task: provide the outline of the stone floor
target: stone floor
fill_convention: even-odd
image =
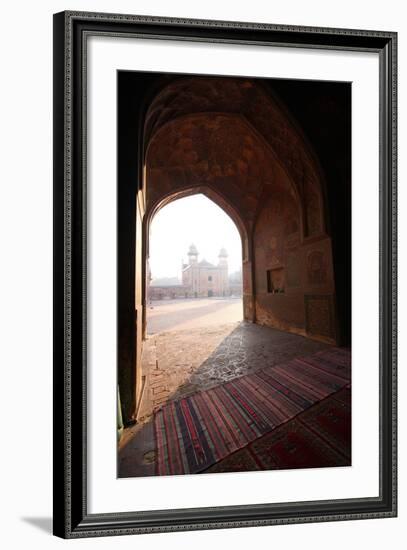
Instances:
[[[166,332],[151,336],[144,342],[142,369],[146,380],[146,386],[138,418],[143,421],[151,415],[154,409],[161,406],[171,399],[178,399],[199,391],[208,389],[236,377],[241,376],[262,368],[287,361],[298,355],[306,355],[324,349],[327,345],[295,335],[242,321],[238,323],[232,323],[186,330]]]
[[[274,329],[244,322],[158,333],[148,338],[144,344],[143,361],[143,373],[146,377],[146,386],[139,414],[139,421],[135,426],[126,429],[120,445],[119,456],[119,477],[146,476],[154,474],[154,459],[155,453],[152,415],[154,408],[163,406],[168,400],[178,399],[199,391],[205,390],[232,379],[265,367],[285,362],[297,356],[311,354],[328,347],[328,345]]]
[[[150,416],[155,408],[162,405],[170,399],[181,397],[212,386],[221,381],[226,375],[226,369],[230,370],[231,366],[227,367],[223,355],[219,356],[217,367],[209,365],[211,357],[218,353],[221,346],[228,341],[230,347],[233,332],[238,327],[238,323],[186,330],[166,332],[151,336],[144,342],[142,365],[143,374],[146,378],[146,386],[138,419],[143,420]],[[236,352],[232,355],[236,358]]]

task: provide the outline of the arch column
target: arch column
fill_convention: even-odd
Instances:
[[[247,251],[246,256],[242,263],[243,293],[243,304],[244,320],[249,322],[256,323],[255,302],[255,279],[253,269],[254,269],[253,256],[253,233],[251,229],[248,236]]]

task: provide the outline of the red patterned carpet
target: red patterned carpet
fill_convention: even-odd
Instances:
[[[295,359],[282,365],[267,368],[177,401],[171,402],[155,413],[154,422],[157,452],[156,475],[163,475],[193,473],[205,471],[231,471],[258,469],[316,467],[324,465],[338,466],[350,463],[350,419],[344,411],[348,407],[343,396],[333,400],[336,405],[330,405],[322,401],[329,395],[336,394],[350,383],[351,360],[349,350],[331,348],[313,355]],[[225,470],[216,470],[226,457],[231,461]],[[313,412],[316,402],[322,409]],[[309,418],[302,418],[308,408]],[[242,457],[236,452],[243,448]],[[288,421],[293,424],[287,432]],[[238,462],[233,466],[233,459]]]
[[[227,457],[205,471],[207,473],[302,468],[315,468],[351,465],[351,388],[345,388],[326,398],[306,411],[240,450]]]

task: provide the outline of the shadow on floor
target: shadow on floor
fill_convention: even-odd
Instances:
[[[299,356],[303,357],[331,347],[332,346],[303,337],[247,322],[243,322],[229,334],[206,360],[191,374],[182,386],[168,395],[166,403],[173,400],[177,400],[259,370],[280,364]],[[153,415],[144,422],[126,429],[125,444],[121,445],[118,455],[118,477],[141,477],[155,475],[155,463],[156,453]]]

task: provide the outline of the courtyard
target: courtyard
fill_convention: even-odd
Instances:
[[[166,331],[183,330],[188,330],[203,327],[226,324],[241,321],[243,316],[242,302],[241,298],[235,297],[221,298],[214,297],[208,298],[181,299],[154,301],[149,304],[147,312],[147,334],[154,334]]]

